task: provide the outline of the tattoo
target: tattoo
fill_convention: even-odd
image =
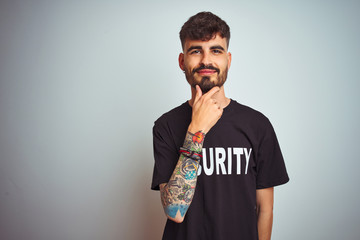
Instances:
[[[183,147],[195,152],[201,152],[203,143],[205,136],[205,134],[201,131],[199,131],[194,134],[189,132],[187,132],[184,142]]]
[[[192,153],[190,157],[185,154],[180,154],[178,162],[170,179],[168,183],[161,186],[161,200],[166,214],[170,217],[175,218],[179,211],[182,218],[187,211],[190,205],[195,192],[195,189],[197,181],[197,173],[199,166],[199,161],[195,160],[191,157],[193,153],[200,153],[196,156],[200,156],[205,136],[205,134],[201,131],[194,133],[187,132],[182,149],[186,149]]]
[[[194,142],[201,144],[202,144],[203,140],[204,140],[205,134],[203,132],[199,131],[200,132],[195,133],[192,138],[193,142],[196,143]]]
[[[190,158],[185,158],[183,162],[182,163],[180,171],[182,176],[185,177],[186,180],[192,180],[196,177],[198,166],[199,165],[197,162]]]
[[[169,205],[165,210],[166,214],[171,217],[174,218],[175,218],[176,215],[179,210],[182,217],[185,215],[185,214],[189,206],[190,205],[175,204],[173,205]]]

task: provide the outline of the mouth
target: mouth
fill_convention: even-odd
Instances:
[[[204,75],[211,75],[217,73],[217,71],[216,70],[208,69],[203,69],[195,72],[199,73],[197,74]]]
[[[193,70],[193,73],[198,73],[198,74],[203,76],[210,75],[217,73],[221,72],[220,71],[219,69],[210,65],[207,66],[203,65]]]

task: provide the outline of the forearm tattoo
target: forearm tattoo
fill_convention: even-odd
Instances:
[[[179,210],[182,217],[183,217],[189,207],[195,192],[195,190],[197,179],[197,172],[199,165],[199,159],[195,156],[201,156],[200,154],[202,150],[203,143],[205,135],[202,131],[199,131],[194,134],[187,132],[182,149],[187,149],[186,154],[180,154],[179,160],[171,177],[169,181],[161,190],[161,200],[165,211],[167,215],[173,218],[176,216]]]

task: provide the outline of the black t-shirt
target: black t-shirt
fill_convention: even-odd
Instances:
[[[206,135],[204,142],[201,162],[199,167],[197,184],[193,200],[182,224],[167,220],[162,240],[230,240],[234,239],[251,240],[258,239],[256,207],[256,189],[267,188],[286,183],[289,180],[279,145],[271,123],[263,114],[248,107],[231,100],[230,104],[224,109],[222,116]],[[159,184],[168,182],[171,176],[179,157],[179,150],[182,145],[189,125],[191,121],[192,109],[188,102],[185,103],[161,116],[155,123],[153,130],[155,164],[151,189],[159,191]]]

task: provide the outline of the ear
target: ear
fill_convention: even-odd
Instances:
[[[228,71],[231,65],[232,58],[232,54],[229,52],[227,53],[228,57]]]
[[[180,53],[178,58],[179,66],[184,72],[184,54],[182,53]]]

